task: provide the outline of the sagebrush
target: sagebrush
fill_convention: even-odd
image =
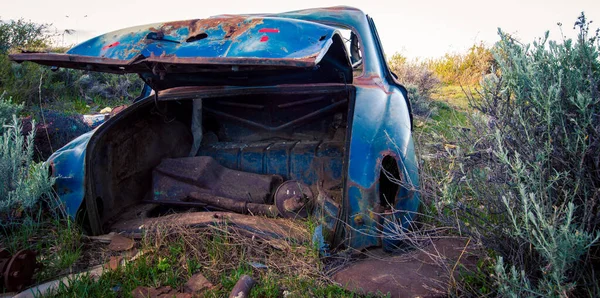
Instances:
[[[476,113],[471,115],[469,128],[455,130],[456,149],[447,150],[446,161],[435,161],[438,172],[428,179],[424,177],[425,202],[441,222],[455,226],[458,232],[472,236],[490,249],[488,256],[495,264],[483,278],[500,297],[559,297],[576,296],[599,297],[600,289],[597,280],[599,264],[598,244],[600,217],[600,99],[600,72],[598,32],[590,30],[590,23],[582,13],[575,24],[579,34],[576,40],[549,41],[548,34],[530,44],[524,44],[500,30],[500,40],[492,49],[496,71],[479,78],[480,84],[474,93],[468,92],[469,100]],[[463,295],[476,295],[475,288],[463,284]]]
[[[43,197],[51,199],[53,195],[52,190],[53,178],[49,177],[48,164],[33,162],[35,129],[25,136],[22,133],[22,124],[15,114],[20,110],[20,106],[13,105],[9,99],[5,100],[3,93],[0,97],[0,117],[11,114],[10,119],[4,119],[1,124],[3,129],[0,134],[0,224],[11,223],[18,223],[20,218],[38,204]]]

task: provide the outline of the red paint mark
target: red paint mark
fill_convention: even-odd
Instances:
[[[278,28],[263,28],[258,31],[261,33],[278,33],[280,32]]]
[[[265,35],[266,36],[262,36],[260,40],[260,42],[264,42],[268,41],[269,37]]]
[[[106,50],[106,49],[114,47],[120,44],[120,42],[118,41],[116,42],[115,42],[111,44],[107,45],[102,48],[102,50]]]

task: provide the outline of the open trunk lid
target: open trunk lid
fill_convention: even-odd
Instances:
[[[352,70],[341,35],[335,28],[321,24],[292,19],[268,17],[221,16],[214,18],[162,23],[129,28],[108,33],[91,39],[76,46],[64,54],[56,53],[24,53],[9,55],[16,62],[29,61],[51,66],[115,73],[138,73],[150,85],[157,90],[180,86],[201,85],[273,85],[281,83],[350,83],[352,79]]]

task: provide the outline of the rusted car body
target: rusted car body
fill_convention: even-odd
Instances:
[[[92,234],[104,233],[119,215],[148,203],[273,216],[302,217],[314,212],[320,224],[317,233],[333,247],[361,248],[396,244],[398,228],[408,226],[419,204],[418,171],[411,133],[412,117],[406,90],[395,79],[388,67],[373,20],[357,8],[334,7],[261,15],[223,15],[206,19],[163,23],[125,29],[99,36],[74,47],[65,54],[43,53],[23,53],[10,56],[15,62],[32,61],[45,65],[117,73],[138,73],[148,86],[145,96],[91,132],[80,136],[48,158],[57,179],[56,189],[71,216],[83,215]],[[301,196],[288,196],[300,190]]]

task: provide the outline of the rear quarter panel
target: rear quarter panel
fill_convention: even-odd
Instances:
[[[345,208],[346,228],[346,239],[349,246],[357,249],[382,245],[381,229],[382,225],[386,231],[385,223],[390,223],[390,218],[381,215],[383,208],[379,194],[379,183],[382,160],[386,156],[391,156],[397,161],[401,179],[404,185],[400,189],[395,199],[393,219],[405,227],[418,207],[419,202],[418,193],[414,191],[419,185],[417,168],[411,131],[410,116],[405,98],[398,87],[386,84],[377,77],[357,83],[357,92],[350,139],[348,167],[348,178],[346,184]]]

